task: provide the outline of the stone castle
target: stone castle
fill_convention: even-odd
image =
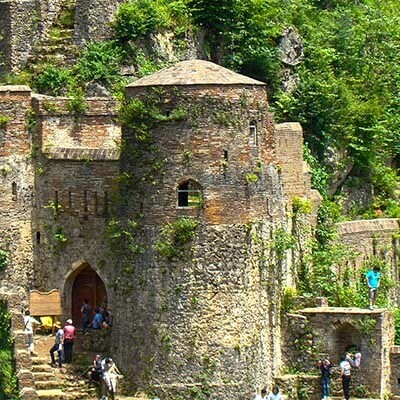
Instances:
[[[289,277],[287,262],[275,262],[271,242],[275,230],[288,223],[286,215],[293,196],[315,197],[301,156],[302,136],[301,127],[294,123],[274,125],[268,112],[265,85],[205,61],[187,61],[128,85],[127,98],[141,98],[149,90],[162,87],[162,108],[172,116],[173,108],[185,109],[186,117],[161,123],[153,131],[156,148],[131,164],[127,146],[120,147],[121,140],[139,148],[128,128],[122,129],[116,121],[115,102],[99,98],[87,99],[89,107],[86,114],[76,117],[67,110],[68,100],[32,94],[28,87],[5,86],[1,88],[1,114],[10,118],[1,128],[2,208],[2,244],[10,254],[10,264],[3,274],[2,292],[19,292],[22,297],[32,289],[46,291],[56,288],[62,292],[63,317],[70,315],[79,322],[82,299],[89,296],[92,305],[100,305],[106,295],[115,317],[113,332],[114,353],[122,368],[131,370],[140,383],[146,381],[145,374],[156,375],[172,385],[200,374],[206,361],[218,369],[218,381],[224,391],[228,381],[240,391],[246,381],[260,382],[271,379],[280,366],[280,311],[281,286]],[[108,249],[104,233],[110,216],[117,179],[129,173],[146,175],[145,166],[162,160],[162,171],[154,171],[151,181],[138,179],[125,194],[126,203],[117,210],[123,221],[132,220],[140,213],[140,233],[146,246],[142,252],[131,257],[127,253],[128,266],[118,265],[119,255]],[[165,225],[184,217],[198,221],[195,238],[182,257],[162,257],[153,250]]]
[[[0,248],[8,254],[7,267],[0,270],[0,294],[14,316],[12,329],[19,330],[21,310],[29,307],[29,291],[61,291],[62,318],[72,317],[79,325],[80,309],[84,296],[96,307],[106,302],[114,316],[110,352],[136,388],[161,390],[171,398],[195,398],[201,395],[216,399],[249,399],[254,389],[277,381],[294,399],[306,388],[309,398],[319,397],[318,379],[287,371],[296,363],[312,369],[319,354],[329,354],[336,364],[340,352],[352,344],[362,349],[364,370],[354,378],[358,385],[379,397],[387,393],[399,394],[400,359],[395,346],[391,315],[386,310],[332,309],[311,298],[299,314],[282,314],[283,288],[296,286],[294,269],[299,252],[280,248],[283,233],[294,231],[294,203],[298,198],[310,203],[310,212],[300,218],[311,236],[321,196],[311,188],[309,171],[302,157],[302,127],[296,122],[275,124],[269,111],[265,84],[203,60],[183,61],[126,86],[127,101],[118,113],[115,100],[98,97],[86,98],[87,110],[78,114],[73,111],[70,99],[38,95],[25,86],[0,86],[0,165],[2,190],[0,196]],[[62,2],[0,1],[0,15],[5,16],[9,35],[1,35],[0,48],[5,56],[2,68],[9,71],[22,69],[61,8]],[[344,242],[360,251],[360,257],[380,252],[392,262],[395,281],[397,277],[398,220],[348,222],[339,228]],[[118,3],[76,1],[75,34],[76,42],[107,37],[106,24],[96,23],[111,17]],[[33,30],[26,40],[27,25]]]

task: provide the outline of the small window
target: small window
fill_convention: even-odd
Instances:
[[[94,192],[94,209],[95,215],[98,215],[98,193],[96,192]]]
[[[84,208],[84,212],[87,212],[88,210],[88,193],[85,189],[84,192],[84,205],[83,203]]]
[[[249,127],[249,139],[250,145],[256,146],[257,144],[257,122],[253,120],[253,121],[250,122]]]
[[[202,204],[202,191],[201,187],[196,181],[189,180],[180,184],[178,188],[178,207],[200,207]]]
[[[12,200],[15,201],[17,200],[17,185],[14,181],[12,184]]]
[[[107,218],[109,211],[108,209],[109,205],[108,196],[108,192],[104,192],[104,216],[106,216]]]

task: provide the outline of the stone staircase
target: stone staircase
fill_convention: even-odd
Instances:
[[[84,367],[77,361],[76,363],[65,365],[61,368],[54,367],[49,364],[50,358],[48,352],[54,340],[53,336],[44,336],[37,339],[37,356],[33,356],[31,370],[33,377],[35,390],[39,399],[44,400],[72,400],[85,399],[89,400],[98,398],[95,387],[88,387],[87,381],[82,375]],[[86,356],[77,354],[77,358]]]
[[[64,0],[62,4],[58,17],[49,29],[46,36],[36,45],[34,51],[27,64],[29,72],[33,74],[41,72],[46,66],[51,65],[63,67],[70,66],[76,61],[80,48],[74,43],[74,24],[75,0]]]
[[[74,355],[72,364],[63,364],[62,368],[54,367],[50,365],[50,359],[49,350],[54,342],[54,336],[48,335],[36,335],[35,355],[30,358],[31,364],[29,369],[32,377],[30,382],[33,390],[23,396],[23,399],[36,400],[99,400],[98,390],[95,386],[88,386],[88,380],[83,375],[95,354],[82,348],[83,338],[82,333],[78,332],[74,346]],[[136,396],[120,395],[118,392],[115,396],[115,400],[151,400],[144,395],[140,396]]]

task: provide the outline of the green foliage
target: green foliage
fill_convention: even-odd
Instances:
[[[177,257],[179,258],[183,256],[186,244],[192,241],[195,237],[197,228],[200,222],[197,220],[190,218],[183,217],[168,223],[161,229],[161,236],[163,240],[158,241],[154,246],[157,252],[167,259]]]
[[[282,312],[289,312],[293,309],[296,297],[298,296],[297,290],[294,288],[290,287],[286,287],[282,298],[282,307],[281,305]]]
[[[382,5],[378,1],[372,0],[367,4],[355,2],[338,2],[327,12],[324,7],[312,6],[312,2],[303,2],[297,13],[293,13],[293,20],[303,38],[306,57],[302,64],[297,70],[300,80],[298,87],[291,93],[283,92],[277,93],[274,106],[278,120],[295,120],[302,123],[305,139],[323,166],[326,161],[326,152],[328,148],[336,149],[347,148],[349,157],[354,161],[355,168],[351,173],[361,177],[366,184],[370,178],[375,186],[382,186],[389,191],[393,190],[395,177],[390,170],[381,167],[389,159],[398,154],[399,133],[398,127],[400,121],[398,117],[399,103],[396,89],[400,87],[399,54],[396,49],[400,35],[399,16],[393,13],[394,2],[389,1]],[[376,74],[377,79],[369,79]]]
[[[311,201],[305,198],[299,196],[295,196],[292,200],[292,205],[293,211],[296,215],[297,213],[301,214],[310,214],[312,210],[312,205]]]
[[[246,174],[246,181],[249,183],[255,183],[257,182],[259,177],[258,176],[258,175],[253,173],[250,173]]]
[[[122,59],[122,54],[121,49],[112,42],[95,42],[91,43],[87,46],[75,65],[72,71],[75,75],[77,80],[81,82],[85,82],[96,81],[110,86],[120,79],[118,76]]]
[[[8,264],[8,252],[6,250],[0,249],[0,271],[6,269]]]
[[[61,244],[62,244],[66,243],[68,239],[61,226],[60,226],[56,228],[54,235],[54,239]]]
[[[123,248],[127,248],[131,253],[136,254],[142,254],[144,251],[144,247],[138,242],[137,234],[140,224],[137,220],[129,219],[122,221],[115,219],[111,219],[108,223],[106,229],[105,234],[111,245],[113,247],[120,250]]]
[[[284,227],[281,227],[275,230],[273,242],[273,247],[277,254],[278,258],[282,258],[286,250],[293,249],[296,244],[296,238],[292,235],[286,231]]]
[[[303,156],[305,161],[307,162],[311,169],[311,184],[313,188],[318,190],[322,195],[326,195],[328,178],[329,176],[327,171],[317,159],[317,158],[313,156],[307,144],[303,145]]]
[[[123,42],[128,42],[148,35],[162,28],[167,26],[168,20],[168,10],[165,3],[161,1],[143,0],[131,0],[121,4],[118,10],[115,21],[114,27],[117,39]]]
[[[0,129],[3,128],[5,128],[7,124],[10,120],[11,118],[8,116],[0,114]]]
[[[400,345],[400,308],[395,308],[393,312],[395,324],[395,345]]]
[[[54,96],[58,96],[65,95],[67,92],[72,79],[72,75],[69,69],[62,68],[57,66],[49,65],[39,74],[34,78],[32,84],[35,89],[41,93]]]
[[[62,208],[60,204],[57,202],[53,201],[49,201],[48,205],[44,206],[43,207],[50,210],[54,219],[57,219],[58,215]]]
[[[82,89],[78,87],[76,87],[74,91],[70,92],[70,96],[68,99],[67,103],[67,107],[68,111],[72,113],[76,119],[80,118],[79,117],[87,112],[89,107],[85,97],[85,95]]]
[[[18,388],[17,379],[14,366],[12,353],[13,343],[12,338],[10,334],[11,322],[10,314],[7,311],[5,302],[0,302],[0,398],[3,399],[16,400],[20,399]]]

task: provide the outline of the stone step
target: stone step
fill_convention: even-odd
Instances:
[[[48,380],[43,381],[39,381],[35,379],[35,388],[40,390],[49,389],[59,389],[59,384],[57,380],[56,381],[53,375],[53,378]]]
[[[42,381],[50,380],[54,378],[54,373],[51,371],[36,371],[38,372],[33,372],[33,374],[35,378],[35,380]]]
[[[53,371],[53,367],[50,366],[52,365],[46,364],[34,364],[36,365],[32,365],[31,370],[33,373],[40,372],[47,372],[49,373]]]
[[[64,392],[59,389],[45,389],[43,390],[37,390],[37,394],[40,400],[70,400],[71,396],[68,394]]]
[[[35,357],[31,357],[33,366],[34,365],[37,365],[48,364],[50,357],[38,356],[33,356]]]

